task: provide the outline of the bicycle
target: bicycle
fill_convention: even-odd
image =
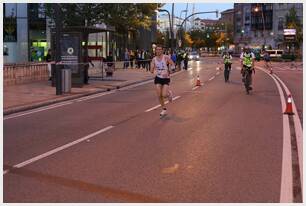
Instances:
[[[248,94],[250,94],[250,90],[252,90],[252,87],[250,86],[252,82],[252,73],[253,71],[255,75],[255,70],[253,68],[244,66],[243,71],[243,80],[247,95]]]

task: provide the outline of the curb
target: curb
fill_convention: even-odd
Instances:
[[[145,79],[134,82],[131,82],[120,85],[114,86],[111,87],[113,88],[99,90],[97,91],[91,92],[87,92],[83,94],[79,94],[65,97],[54,100],[49,100],[32,104],[21,106],[19,106],[4,110],[3,112],[3,116],[12,114],[29,110],[39,108],[44,106],[48,106],[53,104],[71,100],[76,99],[83,97],[97,94],[110,91],[112,90],[119,89],[123,87],[126,87],[131,85],[136,84],[150,80],[154,79],[151,77],[146,79]]]

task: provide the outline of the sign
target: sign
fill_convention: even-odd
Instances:
[[[284,29],[284,36],[289,35],[296,35],[296,29]]]
[[[64,68],[71,69],[71,72],[74,73],[78,73],[78,68],[80,53],[80,39],[78,36],[68,35],[70,34],[65,34],[61,37],[60,41],[61,53],[61,63],[64,64]]]

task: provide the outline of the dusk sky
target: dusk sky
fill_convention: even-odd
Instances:
[[[195,12],[202,12],[219,10],[219,12],[229,9],[234,7],[234,3],[195,3]],[[181,11],[186,9],[187,3],[176,3],[174,4],[174,8],[175,16],[176,16],[180,17]],[[212,13],[210,14],[206,14],[198,15],[196,16],[202,18],[217,19],[216,14]],[[172,8],[172,4],[170,3],[168,3],[162,8],[168,10],[170,13],[171,15]],[[188,3],[188,12],[187,16],[191,14],[192,14],[193,3]],[[185,13],[184,14],[183,12],[182,17],[185,17]],[[220,18],[220,13],[219,14],[218,18]]]

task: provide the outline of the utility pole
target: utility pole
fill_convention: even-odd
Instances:
[[[56,74],[56,95],[61,95],[62,93],[62,78],[60,65],[58,64],[61,60],[61,50],[60,43],[62,24],[60,4],[56,3],[52,5],[55,11],[55,15],[56,33],[55,39],[56,43],[56,50],[55,54],[56,54],[55,58],[56,66],[55,64]]]
[[[173,31],[174,27],[174,3],[172,3],[172,22],[171,27],[172,25],[171,32],[171,50],[173,53],[174,45],[173,47],[174,43],[174,35]]]

